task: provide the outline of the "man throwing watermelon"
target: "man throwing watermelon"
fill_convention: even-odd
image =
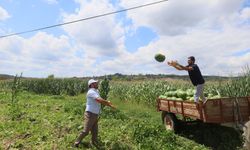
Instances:
[[[207,100],[206,99],[203,93],[205,80],[204,79],[197,64],[195,64],[195,58],[194,56],[190,56],[189,58],[188,56],[188,65],[186,66],[179,65],[177,61],[175,61],[167,62],[169,66],[171,66],[177,69],[178,70],[184,70],[188,71],[189,76],[192,83],[196,88],[196,90],[194,96],[194,100],[197,104],[199,102],[199,98],[201,98],[203,102]]]

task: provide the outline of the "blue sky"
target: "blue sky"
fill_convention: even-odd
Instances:
[[[92,76],[117,73],[130,74],[157,74],[161,73],[168,74],[186,74],[186,72],[181,72],[177,71],[163,63],[157,63],[154,59],[155,53],[162,53],[166,55],[167,60],[177,60],[181,63],[185,64],[188,56],[193,55],[197,58],[197,62],[201,67],[202,73],[208,75],[228,75],[240,73],[241,69],[249,64],[250,56],[249,50],[250,48],[250,0],[225,0],[203,1],[192,0],[188,1],[174,0],[176,1],[169,1],[151,6],[104,17],[46,30],[0,39],[0,62],[1,66],[0,70],[0,74],[14,74],[23,72],[24,76],[41,77],[45,77],[51,74],[60,77],[83,76]],[[0,3],[0,35],[24,31],[79,19],[113,11],[136,6],[148,3],[155,2],[155,0],[145,0],[131,1],[121,0],[117,1],[111,0],[73,0],[69,1],[49,0],[26,0],[24,3],[16,0],[2,0]]]
[[[59,3],[51,3],[51,4],[45,0],[26,0],[25,2],[8,0],[4,0],[0,2],[0,6],[1,6],[7,10],[11,16],[8,20],[4,22],[4,26],[9,28],[14,32],[26,31],[27,30],[48,26],[56,24],[61,23],[61,17],[60,13],[63,12],[74,12],[76,8],[80,6],[73,2],[67,4],[67,1],[62,1]],[[53,28],[46,31],[58,35],[63,34],[62,30],[59,28]],[[33,33],[28,35],[22,35],[28,37],[33,35],[36,33]]]
[[[7,22],[2,25],[7,28],[11,29],[11,33],[26,31],[33,29],[44,27],[57,24],[62,23],[61,17],[61,13],[74,13],[79,7],[78,3],[71,2],[71,3],[64,1],[57,2],[57,1],[53,2],[44,0],[35,1],[29,0],[24,3],[17,1],[9,1],[8,0],[0,2],[0,6],[2,6],[14,17],[10,17]],[[149,28],[142,26],[126,34],[125,46],[129,52],[134,52],[140,47],[148,44],[149,42],[157,37],[156,33]],[[124,12],[114,15],[118,21],[122,21],[124,26],[130,25],[132,24],[130,19],[126,19],[126,14],[127,13]],[[45,32],[47,32],[57,36],[58,36],[66,33],[58,26],[57,28],[46,29]],[[24,34],[22,36],[27,38],[33,36],[37,33],[36,32]],[[110,1],[114,6],[118,5],[116,1]],[[121,6],[116,9],[123,9]],[[107,13],[106,11],[102,13]],[[81,19],[83,18],[78,18]]]
[[[150,41],[152,41],[157,38],[157,34],[153,31],[152,30],[152,29],[145,27],[140,27],[136,29],[136,31],[130,35],[126,35],[125,45],[127,50],[131,52],[132,52],[136,51],[139,47],[147,45]]]

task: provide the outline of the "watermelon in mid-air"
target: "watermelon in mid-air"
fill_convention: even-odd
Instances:
[[[155,57],[156,61],[161,62],[163,62],[165,59],[165,55],[161,54],[156,54]]]

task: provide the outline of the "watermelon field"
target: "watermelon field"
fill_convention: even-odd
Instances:
[[[161,119],[161,113],[156,110],[156,97],[170,98],[174,100],[179,100],[192,101],[193,93],[193,88],[191,84],[188,80],[176,79],[152,79],[150,80],[133,80],[129,81],[113,80],[109,81],[109,91],[107,98],[117,107],[116,111],[104,106],[99,121],[99,136],[100,144],[98,148],[90,144],[90,136],[87,137],[80,146],[80,149],[138,150],[157,150],[161,149],[168,150],[206,150],[210,149],[223,150],[233,150],[242,149],[243,141],[242,132],[235,129],[214,124],[207,124],[199,123],[183,126],[181,131],[176,134],[165,129]],[[61,149],[75,149],[72,145],[80,132],[83,128],[83,115],[85,107],[87,84],[87,80],[81,79],[59,79],[55,78],[37,79],[24,79],[18,77],[12,80],[8,80],[0,81],[0,149]],[[249,96],[250,90],[250,72],[247,71],[239,77],[235,77],[224,79],[210,80],[206,81],[205,96],[210,99],[220,97]],[[101,91],[106,89],[100,89]]]
[[[250,0],[70,0],[0,0],[0,150],[151,150],[250,150]]]

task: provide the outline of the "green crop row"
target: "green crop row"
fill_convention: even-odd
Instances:
[[[149,105],[155,105],[155,101],[158,96],[167,91],[173,91],[182,88],[182,89],[186,89],[190,86],[185,82],[187,84],[183,84],[183,82],[178,82],[180,83],[160,80],[150,80],[152,81],[132,82],[118,82],[112,83],[111,87],[111,91],[110,94],[114,97],[121,100],[126,101],[131,101],[139,103],[145,103]]]
[[[152,106],[155,106],[155,100],[159,97],[163,98],[167,98],[175,100],[193,100],[194,88],[190,82],[182,80],[165,81],[163,80],[153,80],[149,81],[127,82],[116,82],[112,83],[111,88],[111,95],[116,98],[125,101],[131,101],[139,103],[145,103]],[[207,81],[205,85],[205,89],[204,92],[205,96],[209,99],[224,97],[239,97],[250,96],[250,71],[248,68],[243,74],[237,77],[232,77],[227,80]]]
[[[45,79],[22,79],[20,85],[21,90],[32,92],[33,92],[37,94],[42,94],[59,95],[64,94],[72,96],[77,95],[81,93],[83,93],[87,91],[87,81],[78,79],[61,79],[51,78],[47,78]],[[12,80],[10,80],[3,82],[3,80],[0,84],[0,86],[2,90],[4,89],[6,90],[11,89],[13,82]]]

